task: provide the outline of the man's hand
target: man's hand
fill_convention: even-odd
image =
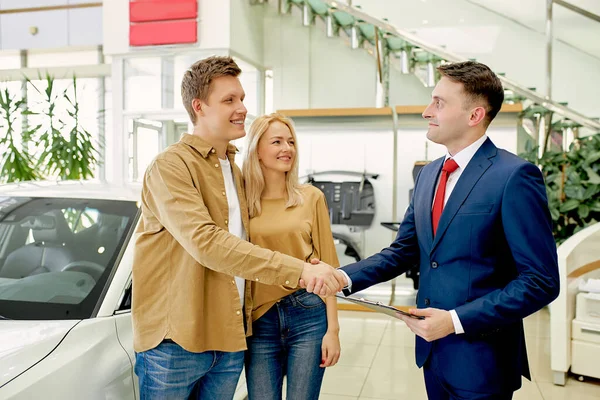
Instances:
[[[445,337],[455,332],[454,326],[451,315],[449,311],[432,308],[428,308],[424,309],[410,309],[409,312],[413,315],[426,317],[423,319],[417,319],[398,314],[400,317],[413,332],[428,342],[431,342]]]
[[[313,264],[305,263],[303,271],[301,275],[300,286],[304,288],[309,292],[324,296],[333,296],[345,286],[345,278],[337,271],[332,267],[322,262],[318,264]]]

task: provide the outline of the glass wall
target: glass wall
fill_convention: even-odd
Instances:
[[[131,54],[123,58],[123,104],[122,117],[124,134],[128,138],[122,142],[127,148],[125,154],[125,181],[140,182],[146,169],[153,158],[167,146],[178,141],[182,133],[191,131],[192,127],[181,98],[181,82],[185,72],[194,62],[216,54],[203,51],[178,51],[166,52],[162,49],[160,53],[139,55]],[[247,125],[264,110],[262,94],[264,82],[264,71],[241,59],[233,57],[242,70],[240,80],[246,94],[245,105],[248,111]],[[244,141],[239,139],[235,144],[241,149]]]
[[[7,90],[11,99],[26,101],[21,110],[28,111],[31,115],[23,115],[19,124],[13,125],[19,137],[25,126],[34,127],[41,124],[43,129],[49,125],[49,120],[43,116],[48,113],[51,103],[54,112],[53,124],[66,136],[72,127],[72,120],[67,113],[74,108],[62,94],[67,93],[73,101],[73,77],[76,77],[76,93],[79,106],[79,121],[82,127],[91,134],[98,150],[102,149],[107,123],[111,121],[110,111],[110,78],[99,69],[97,77],[89,71],[89,66],[100,65],[102,61],[102,49],[97,47],[57,51],[0,51],[0,90]],[[47,73],[53,77],[52,101],[48,101],[46,91],[48,87]],[[30,154],[34,156],[43,150],[32,143],[25,143]],[[96,169],[95,177],[102,179],[104,175],[103,165],[99,165]],[[6,125],[0,123],[0,139],[6,136]]]

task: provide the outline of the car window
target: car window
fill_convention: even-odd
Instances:
[[[123,299],[122,299],[121,303],[118,308],[119,311],[124,311],[131,310],[132,294],[132,285],[130,281],[124,293]]]
[[[100,214],[96,209],[87,208],[79,210],[70,207],[65,209],[61,210],[64,215],[65,219],[73,233],[77,233],[82,231],[98,223],[98,221]]]
[[[135,223],[138,211],[136,203],[131,201],[54,198],[0,198],[0,315],[12,319],[57,319],[86,318],[90,316],[101,296]]]

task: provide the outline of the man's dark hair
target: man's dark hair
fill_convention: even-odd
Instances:
[[[504,100],[504,92],[502,84],[497,75],[487,66],[481,63],[470,61],[461,62],[441,65],[437,69],[443,77],[446,77],[452,81],[463,84],[464,90],[469,100],[467,107],[478,101],[484,101],[485,103],[487,125],[489,125],[499,111]]]

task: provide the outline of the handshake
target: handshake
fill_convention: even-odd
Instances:
[[[310,292],[324,297],[329,296],[334,296],[338,292],[348,285],[347,281],[344,274],[325,263],[321,262],[317,259],[312,259],[310,263],[305,263],[299,282],[300,286]]]

